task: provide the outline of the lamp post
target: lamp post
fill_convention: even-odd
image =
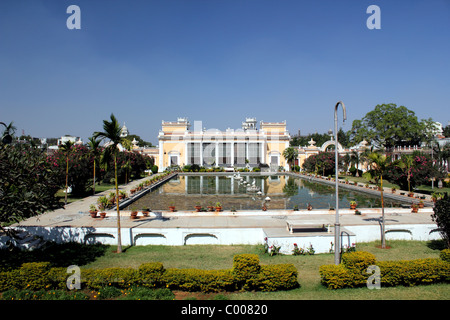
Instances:
[[[339,105],[341,105],[343,110],[343,121],[347,120],[346,119],[346,111],[344,103],[340,100],[335,106],[334,118],[335,126],[335,133],[334,131],[335,137],[335,191],[336,195],[335,220],[335,265],[338,265],[340,262],[340,252],[341,248],[340,241],[340,229],[339,214],[338,181],[338,129],[337,110]]]

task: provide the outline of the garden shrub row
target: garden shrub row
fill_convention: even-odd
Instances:
[[[381,286],[396,286],[400,285],[409,286],[445,282],[450,282],[450,275],[449,250],[443,250],[440,255],[441,259],[437,258],[418,259],[412,260],[382,261],[377,262],[374,255],[365,251],[348,253],[343,254],[342,259],[342,263],[338,265],[322,265],[319,270],[321,278],[321,283],[329,289],[352,288],[357,287],[366,286],[367,280],[373,273],[367,273],[367,268],[371,265],[377,265],[380,269]]]
[[[243,254],[234,256],[233,268],[225,270],[212,270],[164,268],[163,264],[158,262],[142,264],[138,269],[126,268],[81,269],[81,284],[83,288],[96,290],[110,286],[120,289],[127,289],[134,286],[139,286],[151,288],[166,288],[187,291],[216,292],[223,291],[246,290],[271,291],[292,289],[299,286],[297,279],[298,272],[292,264],[260,265],[258,256],[253,254]],[[69,275],[66,268],[50,268],[49,262],[33,262],[23,264],[20,268],[9,271],[0,272],[0,292],[11,290],[49,290],[66,288],[66,282]]]

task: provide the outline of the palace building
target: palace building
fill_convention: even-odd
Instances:
[[[194,164],[205,167],[214,167],[235,168],[265,166],[277,170],[280,166],[288,170],[288,166],[282,154],[289,145],[290,136],[286,128],[286,121],[280,122],[268,122],[260,121],[258,129],[256,118],[247,118],[240,129],[226,129],[224,132],[216,129],[203,129],[201,121],[194,121],[193,128],[187,118],[178,118],[177,121],[162,121],[162,128],[159,133],[158,138],[159,142],[158,155],[155,159],[160,171],[168,167],[176,165],[182,166]]]

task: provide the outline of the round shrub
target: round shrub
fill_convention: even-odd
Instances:
[[[440,252],[440,257],[443,261],[450,262],[450,249],[445,249]]]
[[[260,270],[259,259],[258,255],[254,254],[242,254],[238,255],[235,255],[233,261],[233,267],[232,272],[235,280],[239,287],[246,290],[251,289],[255,286]]]

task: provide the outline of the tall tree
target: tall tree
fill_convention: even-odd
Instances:
[[[299,158],[298,157],[298,151],[297,149],[292,147],[288,147],[283,151],[283,155],[290,167],[290,170],[292,170],[295,159]]]
[[[70,153],[74,144],[72,141],[68,140],[66,141],[60,145],[59,149],[62,151],[66,158],[66,172],[65,191],[65,205],[67,205],[68,184],[69,170],[69,159]]]
[[[388,167],[389,162],[388,158],[384,155],[379,152],[373,152],[367,155],[367,160],[371,165],[372,169],[365,173],[380,179],[381,204],[382,208],[382,225],[381,236],[382,248],[385,248],[385,215],[384,210],[383,187],[383,172],[385,172],[387,165]]]
[[[425,122],[419,122],[414,112],[403,106],[399,106],[392,104],[387,104],[377,105],[373,110],[369,112],[360,120],[354,120],[352,127],[352,131],[351,138],[354,143],[358,143],[365,139],[385,148],[391,148],[395,146],[406,145],[418,145],[422,139],[425,126]]]
[[[89,140],[88,145],[91,151],[91,153],[93,157],[93,193],[95,196],[96,171],[96,161],[98,158],[100,154],[100,144],[101,140],[97,139],[94,137],[90,137]]]
[[[100,138],[100,140],[107,139],[109,140],[109,144],[103,152],[113,156],[114,161],[115,179],[116,198],[119,199],[118,183],[117,176],[117,149],[119,144],[122,140],[121,133],[121,128],[114,114],[111,114],[110,119],[112,121],[103,120],[103,132],[95,132],[93,136],[95,138]],[[120,213],[119,206],[119,202],[120,201],[116,200],[117,215],[118,242],[117,252],[120,253],[122,252],[121,236]]]

